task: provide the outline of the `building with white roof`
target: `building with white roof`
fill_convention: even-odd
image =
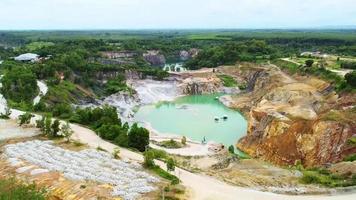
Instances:
[[[31,62],[35,62],[39,60],[39,55],[31,53],[25,53],[27,54],[23,54],[18,56],[14,58],[17,61],[24,61]]]

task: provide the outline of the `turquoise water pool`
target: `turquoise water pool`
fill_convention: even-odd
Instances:
[[[215,98],[220,95],[194,95],[177,98],[174,102],[164,102],[154,105],[147,105],[140,108],[135,116],[137,121],[146,122],[150,124],[152,128],[163,134],[171,134],[185,136],[195,141],[202,141],[205,136],[207,141],[213,141],[224,144],[227,147],[236,144],[237,141],[246,134],[247,127],[247,123],[243,116],[238,112],[226,107]],[[227,120],[222,119],[226,116]],[[214,119],[218,117],[218,121]]]

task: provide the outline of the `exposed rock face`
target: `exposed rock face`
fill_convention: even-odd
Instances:
[[[181,60],[185,61],[191,58],[191,56],[188,51],[183,50],[181,51],[180,51],[179,55]]]
[[[240,75],[246,79],[252,92],[234,98],[229,103],[232,107],[241,109],[246,115],[249,120],[248,131],[247,136],[243,138],[238,142],[237,146],[244,151],[254,157],[258,157],[280,165],[294,165],[296,161],[301,161],[304,166],[317,166],[340,161],[347,155],[352,153],[356,153],[356,148],[349,146],[347,140],[355,134],[356,126],[355,120],[356,115],[354,109],[350,107],[345,109],[342,105],[355,105],[356,97],[338,97],[333,91],[328,89],[330,85],[323,81],[311,77],[305,78],[300,77],[294,79],[285,74],[277,68],[273,66],[268,66],[245,69],[241,68]]]
[[[199,51],[198,49],[193,48],[188,51],[184,50],[180,51],[179,55],[181,60],[184,61],[185,61],[192,58],[196,57],[198,55]]]
[[[148,62],[153,66],[164,66],[166,62],[166,60],[164,56],[165,55],[160,54],[160,52],[158,51],[153,50],[149,51],[146,51],[148,52],[143,54],[144,59]]]
[[[204,94],[209,94],[216,93],[222,91],[222,84],[220,80],[221,79],[211,77],[205,78],[196,77],[192,78],[186,78],[180,86],[181,89],[182,87],[183,94],[189,95]]]

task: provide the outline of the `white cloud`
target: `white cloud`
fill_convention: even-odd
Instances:
[[[330,25],[356,25],[356,0],[321,0],[30,0],[0,0],[0,29],[97,29],[164,28],[255,28],[294,27],[310,27]]]

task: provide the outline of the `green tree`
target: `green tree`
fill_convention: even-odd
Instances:
[[[71,135],[72,136],[74,132],[71,128],[69,122],[66,122],[66,123],[62,125],[60,130],[61,130],[62,135],[66,138],[67,142],[71,141],[70,140]]]
[[[353,86],[351,87],[356,87],[356,71],[354,71],[345,75],[345,79],[348,85]]]
[[[310,66],[311,68],[314,63],[314,60],[306,60],[305,63],[306,67],[310,68]]]
[[[4,76],[1,81],[3,85],[2,89],[2,94],[3,94],[5,98],[17,103],[24,102],[28,103],[32,103],[33,98],[37,95],[38,91],[36,79],[36,77],[32,72],[31,70],[24,66],[16,66],[9,69],[11,70],[6,71]]]
[[[57,104],[53,107],[52,112],[53,116],[56,117],[69,118],[71,116],[72,110],[71,106],[69,104],[61,103],[62,104]]]
[[[233,145],[231,145],[228,147],[228,151],[232,154],[236,153],[235,152],[235,150]]]
[[[128,137],[127,132],[123,132],[125,133],[121,133],[118,137],[116,137],[114,141],[115,143],[116,144],[123,147],[129,147],[128,142]]]
[[[128,142],[129,146],[135,148],[140,151],[143,152],[147,149],[146,148],[149,144],[149,132],[147,129],[140,127],[139,128],[136,122],[135,124],[133,124],[129,132],[128,137]]]
[[[46,117],[45,121],[44,134],[48,136],[51,136],[52,130],[51,131],[52,118],[50,117]]]
[[[144,164],[143,162],[144,167],[149,168],[153,168],[155,165],[154,161],[155,157],[155,155],[153,151],[149,150],[148,150],[144,152]]]
[[[46,112],[47,111],[47,107],[45,103],[41,100],[41,101],[34,106],[34,111],[39,112]]]
[[[125,131],[118,125],[105,125],[107,124],[103,125],[99,128],[98,128],[96,132],[97,132],[100,137],[106,140],[113,140],[119,136],[121,134],[125,134]]]
[[[52,137],[58,137],[58,134],[60,130],[60,121],[57,119],[56,119],[51,126],[51,131]]]

